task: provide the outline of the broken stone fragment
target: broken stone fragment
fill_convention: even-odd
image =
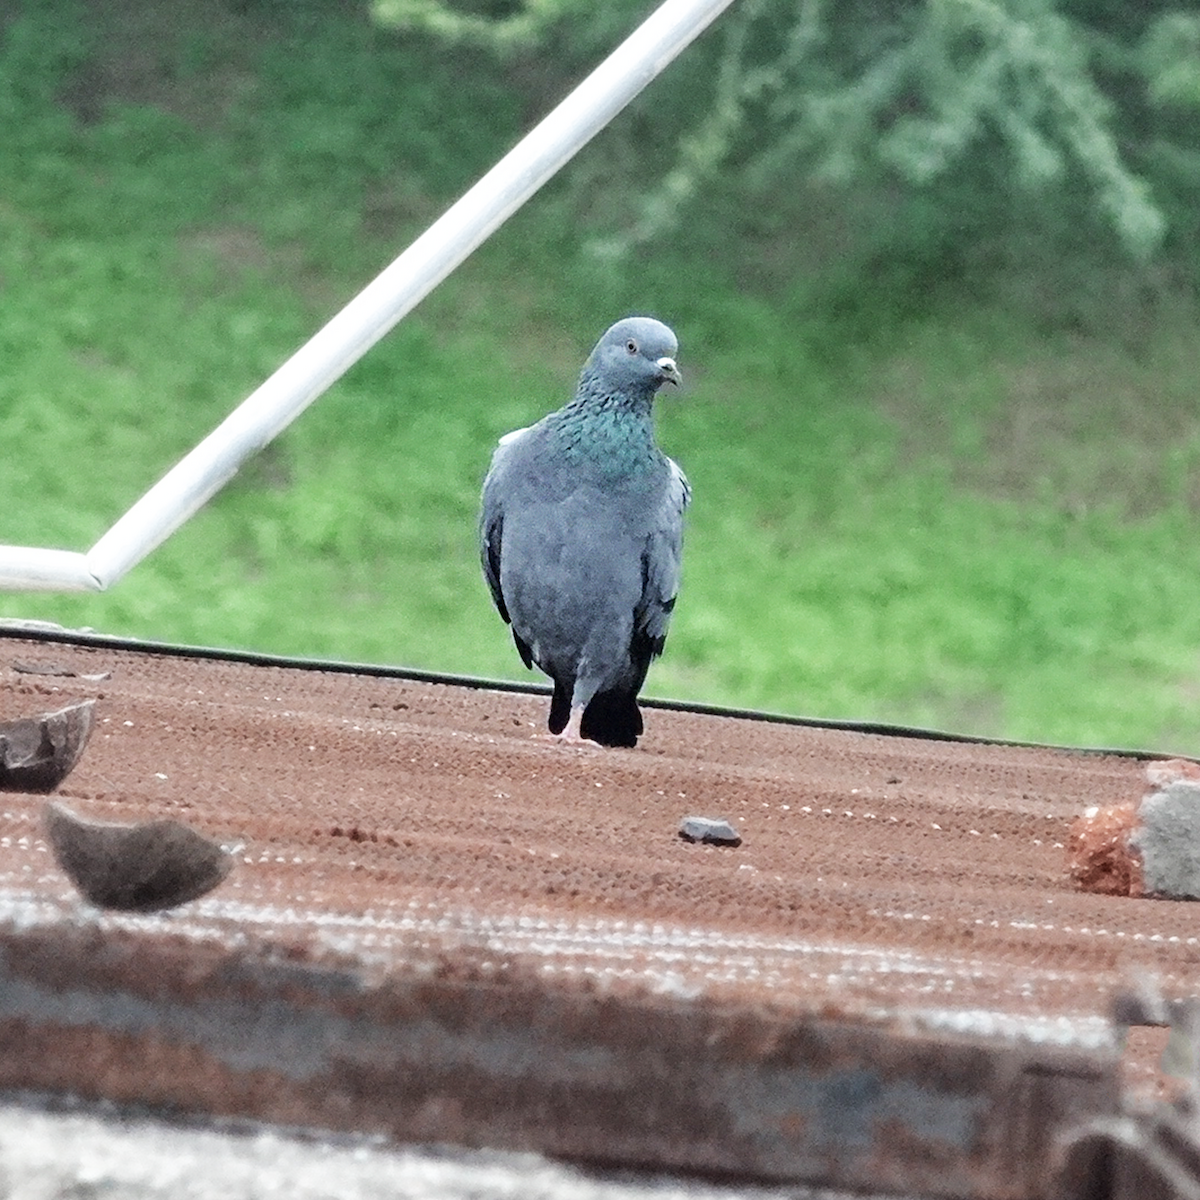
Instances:
[[[1148,788],[1140,800],[1087,809],[1071,826],[1067,850],[1069,875],[1081,889],[1105,894],[1180,899],[1200,899],[1200,765],[1184,760],[1166,760],[1149,763],[1144,770]]]
[[[58,802],[47,802],[44,817],[48,836],[56,861],[86,899],[101,908],[147,912],[170,908],[200,897],[221,883],[232,868],[233,858],[220,844],[175,820],[164,818],[129,824],[98,821],[80,817]]]
[[[0,723],[0,790],[47,793],[54,790],[78,762],[91,733],[95,701],[88,699],[52,712]]]
[[[683,818],[678,832],[680,837],[689,842],[700,842],[738,847],[741,843],[741,839],[732,825],[727,820],[693,816]]]

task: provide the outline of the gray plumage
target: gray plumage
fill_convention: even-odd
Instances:
[[[691,491],[682,470],[655,445],[652,403],[663,382],[679,383],[676,337],[666,325],[646,317],[632,317],[616,323],[603,335],[584,365],[573,401],[534,425],[502,437],[483,487],[480,536],[483,571],[500,615],[510,623],[518,651],[528,668],[536,663],[555,683],[548,723],[551,733],[617,746],[634,746],[644,726],[636,699],[652,659],[662,652],[679,582],[683,516]]]

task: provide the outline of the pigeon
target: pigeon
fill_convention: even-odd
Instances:
[[[690,487],[682,470],[655,444],[652,404],[663,383],[680,384],[676,337],[665,324],[645,316],[619,320],[603,335],[584,364],[573,400],[532,426],[505,435],[496,450],[483,486],[479,531],[482,568],[498,611],[511,628],[518,652],[527,667],[538,666],[554,683],[547,728],[566,742],[592,741],[610,747],[634,747],[644,727],[636,699],[652,659],[662,653],[679,583],[684,511],[690,500]]]

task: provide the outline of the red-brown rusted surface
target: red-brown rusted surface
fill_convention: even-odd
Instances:
[[[930,1079],[950,1095],[1006,1095],[1017,1109],[997,1128],[1024,1131],[1073,1099],[1040,1091],[1028,1064],[1042,1053],[1082,1080],[1110,1043],[1106,1015],[1111,992],[1150,972],[1167,996],[1190,994],[1200,976],[1200,910],[1187,904],[1088,894],[1071,885],[1064,850],[1071,821],[1086,807],[1137,799],[1144,789],[1143,764],[1125,757],[885,736],[649,709],[643,745],[632,751],[577,750],[542,738],[546,698],[351,674],[234,663],[0,638],[0,721],[96,697],[92,744],[57,793],[76,813],[109,821],[171,816],[239,849],[236,869],[213,895],[162,917],[103,916],[83,906],[45,849],[41,796],[0,795],[0,945],[28,1009],[83,989],[91,1005],[110,986],[130,1001],[101,1041],[89,1040],[88,1021],[8,1015],[6,1033],[24,1038],[19,1062],[0,1054],[0,1085],[70,1088],[118,1098],[140,1098],[305,1122],[363,1124],[382,1084],[363,1060],[318,1102],[295,1082],[304,1072],[253,1061],[253,1037],[233,1095],[227,1054],[221,1067],[185,1029],[145,1030],[162,995],[194,994],[212,1024],[269,991],[272,1003],[364,1022],[391,1006],[413,1018],[424,1002],[461,1012],[464,1025],[516,1029],[523,1010],[563,1057],[585,1028],[598,1045],[634,1044],[640,1026],[684,1054],[692,1016],[716,1077],[738,1065],[793,1063],[797,1022],[820,1017],[834,1059],[879,1036],[878,1056],[899,1079]],[[422,1092],[395,1130],[404,1136],[480,1139],[470,1111]],[[991,1149],[979,1148],[963,1194],[1024,1195]],[[744,841],[738,848],[685,843],[675,833],[687,814],[729,818]],[[1153,1092],[1161,1031],[1130,1039],[1125,1078]],[[597,1146],[533,1141],[515,1115],[510,1143],[597,1158]],[[865,1161],[856,1177],[819,1176],[862,1186],[906,1186]],[[873,1154],[902,1158],[907,1128],[877,1131]],[[696,1156],[700,1169],[739,1169],[719,1146]],[[1013,1059],[977,1057],[987,1039],[1020,1045]],[[570,1090],[543,1103],[545,1123],[570,1110]],[[13,671],[12,660],[75,671],[75,677]],[[743,1156],[774,1154],[751,1130]],[[299,1021],[295,1063],[310,1053]],[[246,964],[271,967],[266,984]],[[615,1160],[648,1154],[633,1144]]]
[[[1139,824],[1139,801],[1125,801],[1117,804],[1088,808],[1072,823],[1067,840],[1070,878],[1081,888],[1106,895],[1125,897],[1142,897],[1145,891],[1141,857],[1130,845],[1130,836]]]

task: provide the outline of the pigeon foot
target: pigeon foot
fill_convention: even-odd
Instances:
[[[596,742],[581,735],[580,728],[583,712],[582,708],[572,710],[567,724],[559,734],[544,734],[539,736],[559,744],[587,750],[594,750],[599,748]]]

